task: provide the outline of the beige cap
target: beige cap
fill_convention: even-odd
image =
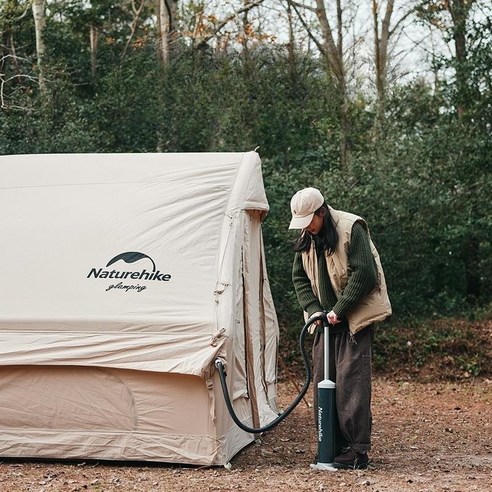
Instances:
[[[304,229],[309,225],[313,217],[315,211],[319,209],[324,204],[324,198],[320,191],[316,188],[308,187],[297,192],[291,199],[291,207],[292,219],[289,226],[289,229]]]

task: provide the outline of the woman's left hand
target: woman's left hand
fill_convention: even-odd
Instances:
[[[327,314],[327,318],[328,322],[332,325],[335,325],[341,322],[341,321],[336,313],[332,310]]]

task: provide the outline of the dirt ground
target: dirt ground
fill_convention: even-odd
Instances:
[[[254,490],[283,491],[287,490],[392,492],[419,491],[471,492],[492,490],[492,380],[482,378],[460,382],[430,382],[424,383],[376,377],[374,381],[373,399],[374,429],[370,468],[359,471],[320,471],[311,469],[310,464],[316,451],[315,435],[312,420],[312,409],[307,406],[311,399],[307,397],[284,422],[261,437],[261,442],[254,443],[242,451],[232,460],[230,469],[164,465],[154,466],[93,463],[58,463],[6,461],[0,462],[0,491],[4,492],[159,491],[217,491]],[[297,393],[293,384],[288,380],[279,385],[279,402],[285,407]]]

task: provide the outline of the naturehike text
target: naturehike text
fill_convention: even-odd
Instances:
[[[162,273],[158,270],[154,272],[147,272],[145,269],[141,271],[125,271],[107,270],[92,268],[86,278],[91,278],[91,277],[104,279],[108,278],[115,279],[126,279],[128,278],[136,280],[145,280],[168,281],[171,279],[171,275]]]

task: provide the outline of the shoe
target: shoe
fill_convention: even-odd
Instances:
[[[369,461],[367,453],[360,453],[350,448],[342,450],[342,453],[336,457],[333,463],[333,467],[339,469],[363,469],[367,468]]]

